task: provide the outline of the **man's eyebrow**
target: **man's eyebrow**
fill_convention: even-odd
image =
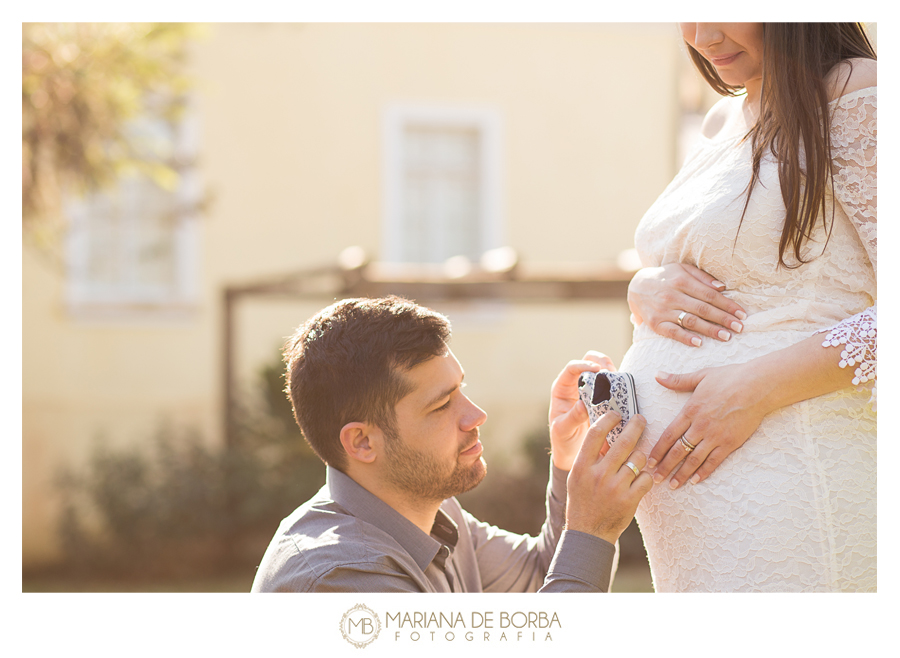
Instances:
[[[459,384],[453,386],[453,387],[446,390],[437,395],[427,402],[424,406],[425,409],[428,409],[435,405],[437,402],[450,395],[462,385],[465,377],[465,373],[463,373]]]

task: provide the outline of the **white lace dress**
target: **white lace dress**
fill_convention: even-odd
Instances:
[[[676,177],[646,214],[636,232],[636,245],[644,267],[677,262],[694,264],[726,284],[728,295],[749,312],[743,331],[725,343],[706,338],[699,349],[656,335],[646,324],[635,327],[634,342],[619,368],[635,377],[640,410],[649,422],[640,445],[647,453],[690,396],[666,390],[653,379],[658,371],[685,373],[712,366],[743,362],[790,345],[819,332],[828,332],[824,344],[844,344],[841,365],[856,370],[855,386],[783,408],[766,417],[757,431],[703,482],[670,490],[667,481],[655,486],[640,505],[637,515],[657,591],[874,591],[876,586],[876,418],[874,409],[876,290],[876,88],[851,93],[831,103],[835,185],[835,222],[827,246],[821,225],[807,251],[815,259],[796,269],[778,268],[778,245],[785,214],[775,161],[764,161],[742,227],[738,227],[751,170],[750,149],[739,98],[725,98],[715,110],[730,117],[730,129],[699,141]]]

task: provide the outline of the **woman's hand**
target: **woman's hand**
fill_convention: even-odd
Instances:
[[[731,332],[740,333],[743,328],[741,321],[747,319],[746,311],[739,305],[722,294],[726,286],[707,273],[691,265],[678,263],[652,268],[643,268],[636,273],[629,285],[627,299],[636,324],[647,323],[657,334],[671,338],[689,346],[700,346],[702,342],[700,336],[707,336],[724,342],[731,339]],[[680,323],[678,317],[684,312]]]
[[[771,411],[768,400],[768,385],[756,376],[752,367],[747,364],[738,364],[700,370],[689,374],[658,373],[656,379],[662,385],[671,390],[693,393],[679,414],[665,430],[650,454],[647,466],[650,470],[658,463],[653,474],[655,483],[662,482],[683,459],[668,485],[674,489],[689,480],[693,485],[708,477],[724,460],[727,456],[744,444],[760,425],[765,415]]]
[[[578,387],[578,378],[581,373],[588,370],[596,372],[603,369],[615,372],[615,367],[610,357],[595,351],[589,351],[582,360],[571,360],[552,383],[549,417],[551,452],[554,465],[566,471],[570,470],[589,427],[589,417],[585,407],[579,396]]]
[[[688,374],[657,373],[657,382],[671,390],[693,393],[681,411],[664,431],[651,453],[647,465],[648,470],[655,468],[654,481],[660,483],[684,460],[671,479],[670,486],[676,488],[688,481],[695,483],[707,478],[731,452],[742,446],[757,429],[767,414],[791,404],[836,391],[852,385],[853,369],[839,367],[841,347],[822,347],[821,334],[815,334],[799,342],[744,363],[704,369]]]

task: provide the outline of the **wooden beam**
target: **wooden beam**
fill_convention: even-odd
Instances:
[[[231,446],[236,440],[235,400],[234,396],[236,351],[235,318],[240,300],[244,297],[331,301],[336,298],[398,296],[429,303],[448,300],[503,300],[546,303],[580,300],[619,300],[626,303],[627,289],[632,273],[615,270],[585,271],[579,275],[570,272],[527,274],[519,270],[512,277],[476,271],[464,278],[454,279],[426,274],[418,277],[412,270],[400,276],[390,277],[386,270],[371,266],[347,270],[336,266],[322,267],[249,284],[226,286],[222,293],[222,356],[223,360],[222,385],[223,422],[226,443]]]

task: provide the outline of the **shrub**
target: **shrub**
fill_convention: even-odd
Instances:
[[[238,410],[234,446],[211,446],[196,432],[162,423],[146,446],[115,451],[98,441],[82,473],[65,472],[60,480],[65,502],[59,529],[66,556],[66,569],[77,574],[95,576],[179,578],[210,575],[240,568],[253,571],[281,520],[325,484],[325,468],[303,439],[293,419],[290,404],[283,392],[283,368],[279,359],[262,369],[256,391],[244,398],[255,401]],[[549,466],[549,443],[546,426],[530,432],[522,442],[526,466],[522,473],[493,468],[480,486],[458,498],[465,508],[480,519],[516,533],[538,534],[545,517],[545,496]],[[646,564],[642,541],[634,523],[620,539],[622,565],[631,562]]]
[[[312,453],[294,424],[277,367],[274,363],[262,371],[256,405],[239,410],[234,446],[209,446],[196,432],[162,424],[146,446],[115,451],[100,440],[91,453],[86,467],[81,473],[63,472],[60,482],[65,502],[60,524],[61,539],[66,550],[67,567],[82,573],[152,576],[174,576],[212,573],[240,565],[255,567],[281,519],[324,485],[325,471],[319,459]]]

